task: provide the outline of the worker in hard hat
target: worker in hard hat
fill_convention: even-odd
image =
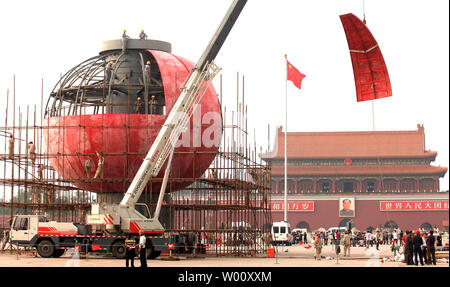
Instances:
[[[155,95],[153,95],[151,96],[150,107],[150,114],[158,114],[158,103],[157,103]]]
[[[9,140],[8,148],[9,154],[8,158],[12,160],[14,155],[14,143],[15,141],[13,136],[11,133]]]
[[[111,81],[111,78],[114,67],[114,63],[112,60],[108,62],[105,68],[105,82],[108,83]]]
[[[151,64],[150,66],[151,62],[149,61],[147,61],[145,66],[144,69],[147,81],[146,82],[148,83],[150,79],[151,68]]]
[[[142,112],[144,104],[141,98],[139,97],[137,97],[137,99],[135,103],[135,113],[138,114],[142,114]]]
[[[141,31],[139,35],[139,38],[142,40],[146,40],[147,38],[147,36],[143,29],[141,29]]]
[[[91,175],[91,171],[93,163],[92,159],[91,158],[89,154],[88,157],[86,161],[85,162],[84,169],[88,179],[90,179]]]
[[[124,53],[126,49],[127,44],[127,40],[130,38],[126,33],[126,29],[123,30],[122,39],[122,52]]]
[[[35,154],[36,149],[35,145],[31,140],[28,144],[28,151],[29,157],[34,165],[36,158],[36,152]]]
[[[104,159],[104,157],[103,152],[100,152],[96,151],[96,156],[97,154],[98,160],[97,169],[95,175],[94,174],[94,179],[98,178],[100,175],[100,178],[103,178]]]

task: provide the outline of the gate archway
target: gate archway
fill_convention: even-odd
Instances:
[[[308,232],[310,229],[309,225],[308,223],[304,221],[301,221],[297,223],[296,228],[303,228],[307,229]]]

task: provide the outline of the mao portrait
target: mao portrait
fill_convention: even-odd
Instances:
[[[355,202],[354,198],[341,198],[339,201],[339,216],[342,217],[354,217],[355,215]]]

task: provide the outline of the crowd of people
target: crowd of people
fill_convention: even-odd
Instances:
[[[351,232],[338,230],[333,232],[319,231],[311,233],[312,243],[316,250],[315,259],[320,260],[321,256],[321,250],[324,245],[332,245],[333,250],[340,250],[340,246],[343,245],[343,256],[350,256],[350,251],[351,247],[364,247],[367,249],[373,247],[379,250],[381,245],[389,245],[394,255],[401,254],[404,263],[408,265],[436,265],[436,247],[444,246],[443,239],[444,237],[448,238],[448,234],[434,230],[427,231],[422,229],[404,231],[399,229],[387,230],[378,230],[356,231]],[[305,232],[293,232],[294,244],[307,244],[309,235]]]

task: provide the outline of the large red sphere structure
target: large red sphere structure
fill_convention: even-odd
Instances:
[[[92,99],[98,100],[89,102],[76,99],[83,97],[81,85],[76,87],[78,92],[72,87],[73,98],[67,112],[49,113],[45,120],[44,140],[46,152],[50,155],[50,162],[59,175],[81,189],[94,192],[121,193],[126,191],[179,95],[184,82],[194,66],[193,62],[165,51],[148,49],[139,51],[141,60],[152,62],[152,72],[158,74],[155,85],[162,87],[160,92],[163,97],[165,113],[157,114],[144,114],[134,113],[129,110],[125,112],[103,112],[109,102],[99,100],[99,94],[108,92],[108,86],[95,90],[97,97],[92,96],[94,92],[90,93]],[[179,145],[175,150],[170,176],[170,191],[182,189],[202,175],[212,162],[218,149],[222,133],[221,107],[214,87],[210,84],[191,120],[190,129],[181,135]],[[95,152],[103,152],[104,156],[103,177],[93,178],[96,171],[98,159]],[[149,191],[158,192],[164,172],[164,166],[157,178],[152,178],[148,185]],[[133,107],[136,97],[135,89],[128,96],[127,105]],[[89,173],[85,166],[89,155],[94,163]],[[103,55],[102,61],[107,63],[112,55]],[[116,64],[121,59],[115,54]],[[53,94],[56,102],[58,93]],[[69,87],[64,90],[68,96]],[[157,89],[150,85],[152,92]],[[134,79],[131,71],[129,79]],[[128,82],[124,87],[132,87]],[[83,112],[83,110],[91,110],[93,112]],[[137,97],[143,93],[141,89]],[[59,105],[54,103],[53,108]],[[99,81],[99,85],[104,85]]]

